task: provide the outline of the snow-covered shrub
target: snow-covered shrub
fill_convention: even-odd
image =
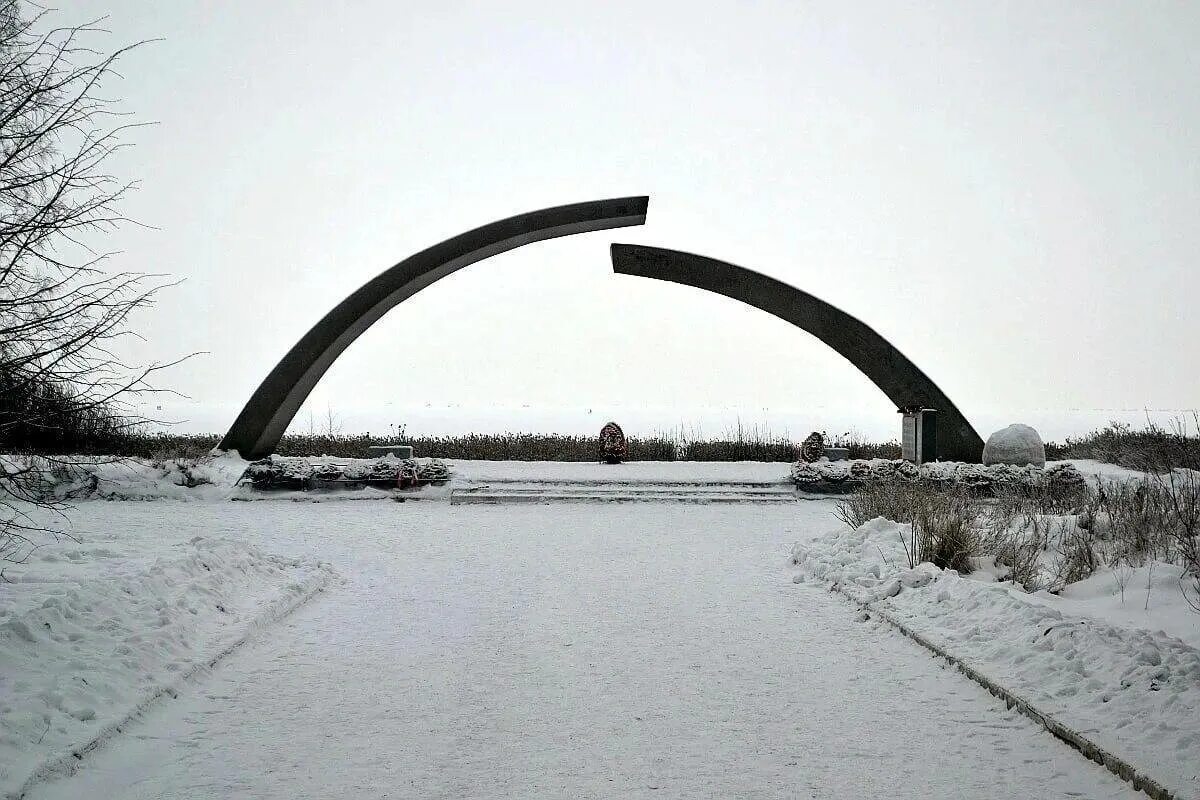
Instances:
[[[1179,538],[1173,534],[1172,501],[1170,488],[1148,474],[1141,479],[1133,482],[1116,480],[1098,482],[1098,501],[1107,512],[1110,523],[1110,550],[1108,559],[1111,565],[1122,563],[1138,566],[1147,559],[1173,561]]]
[[[1200,414],[1193,412],[1191,420],[1181,417],[1171,421],[1166,428],[1151,422],[1143,430],[1133,430],[1128,423],[1112,422],[1107,427],[1078,438],[1067,438],[1063,446],[1047,445],[1057,458],[1093,459],[1140,471],[1163,473],[1179,468],[1200,469]]]
[[[978,555],[980,538],[977,530],[978,502],[965,491],[958,487],[943,488],[931,482],[893,479],[868,483],[839,503],[836,515],[851,528],[858,528],[873,519],[881,518],[910,526],[908,539],[903,543],[910,568],[928,561],[941,568],[970,571],[970,559]]]
[[[984,526],[982,552],[993,558],[995,564],[1008,568],[1005,578],[1031,592],[1045,589],[1056,594],[1069,585],[1089,577],[1104,564],[1103,550],[1092,528],[1081,525],[1081,515],[1044,514],[1032,507],[1024,513],[1009,519],[1007,524],[999,524],[993,518]]]
[[[977,502],[961,491],[945,492],[917,492],[921,501],[916,508],[912,522],[918,549],[910,567],[926,561],[940,568],[968,572],[972,570],[972,560],[979,555],[980,538],[977,530],[976,521],[979,514]]]
[[[1095,488],[1075,486],[1074,478],[1063,478],[1059,489],[1053,489],[1054,481],[1048,478],[1040,489],[1001,491],[981,517],[982,552],[1008,570],[1006,577],[1030,591],[1045,589],[1057,593],[1105,568],[1120,572],[1163,563],[1183,567],[1181,590],[1200,612],[1200,542],[1200,473],[1178,470],[1164,474],[1147,474],[1137,479],[1097,479]]]
[[[1031,511],[1016,516],[1005,525],[998,524],[993,520],[991,526],[985,526],[981,549],[983,555],[990,556],[998,567],[1004,568],[1003,574],[1005,578],[1031,592],[1045,588],[1046,581],[1043,576],[1042,561],[1048,553],[1048,521],[1041,514]]]
[[[1180,561],[1186,569],[1182,586],[1187,602],[1200,613],[1200,472],[1193,470],[1175,470],[1168,476],[1175,537]]]
[[[1082,527],[1076,518],[1073,524],[1063,524],[1060,530],[1060,537],[1057,548],[1059,554],[1050,586],[1050,591],[1057,592],[1069,585],[1086,579],[1095,573],[1102,565],[1093,527]]]
[[[1087,480],[1073,464],[1059,463],[1047,467],[1043,472],[1042,495],[1044,503],[1063,509],[1075,506],[1085,498],[1088,490]]]
[[[911,521],[912,492],[914,484],[904,481],[891,480],[870,483],[853,492],[837,504],[835,515],[850,528],[857,528],[877,517],[899,522]]]

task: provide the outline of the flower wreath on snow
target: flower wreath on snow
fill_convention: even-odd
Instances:
[[[1032,466],[993,465],[989,466],[957,462],[934,462],[918,465],[903,460],[869,459],[869,460],[798,462],[792,466],[791,478],[799,490],[814,493],[839,493],[852,492],[870,483],[895,481],[926,482],[939,487],[959,486],[981,496],[995,495],[998,490],[1044,488],[1055,496],[1067,499],[1081,496],[1085,486],[1085,478],[1074,465],[1065,463],[1053,464],[1044,469]]]
[[[601,459],[609,463],[617,463],[628,456],[628,443],[621,428],[615,421],[610,421],[601,428],[599,438]]]

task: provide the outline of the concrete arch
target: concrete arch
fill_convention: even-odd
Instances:
[[[849,361],[873,382],[900,409],[919,407],[937,409],[937,458],[978,463],[982,458],[983,443],[979,435],[944,393],[915,365],[879,334],[858,319],[803,291],[759,273],[712,258],[668,249],[625,244],[613,244],[610,252],[615,273],[656,279],[690,286],[730,297],[779,317],[815,336]]]
[[[390,309],[441,278],[478,261],[530,243],[573,234],[644,224],[648,206],[647,195],[586,202],[537,210],[485,225],[447,240],[407,258],[363,285],[322,318],[283,358],[257,388],[218,446],[219,450],[236,450],[246,459],[256,459],[270,454],[316,383],[347,347]]]

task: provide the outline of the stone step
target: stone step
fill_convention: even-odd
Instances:
[[[540,483],[501,483],[489,481],[480,485],[455,487],[458,492],[501,492],[513,494],[572,493],[576,492],[610,494],[640,494],[649,493],[668,494],[681,492],[687,494],[745,494],[758,495],[785,494],[789,496],[796,494],[796,489],[788,483],[766,486],[756,486],[704,485],[691,485],[687,483],[566,483],[561,481]]]
[[[666,489],[659,487],[570,487],[561,485],[532,489],[485,487],[458,488],[451,491],[450,500],[451,505],[473,504],[592,503],[662,502],[707,504],[714,503],[795,503],[798,499],[793,489],[746,491],[731,487],[723,489],[709,487],[701,490]]]
[[[503,487],[520,486],[619,487],[632,487],[636,488],[661,487],[692,489],[710,488],[715,489],[764,489],[791,490],[795,487],[791,481],[784,479],[769,481],[741,481],[719,480],[709,481],[661,479],[633,480],[626,480],[554,478],[493,478],[474,480],[465,477],[462,484],[469,485]]]

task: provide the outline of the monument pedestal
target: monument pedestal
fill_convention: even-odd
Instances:
[[[936,441],[936,410],[924,408],[902,408],[902,433],[901,442],[903,459],[918,464],[938,460]]]

